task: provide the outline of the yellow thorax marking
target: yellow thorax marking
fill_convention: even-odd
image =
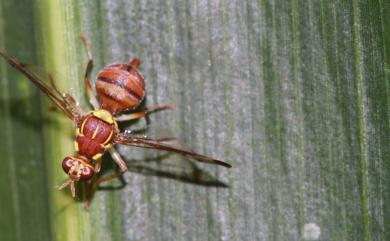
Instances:
[[[75,140],[74,142],[74,147],[76,152],[80,151],[79,150],[79,146],[77,142]]]
[[[80,137],[84,136],[83,132],[82,134],[79,127],[78,129],[77,127],[76,132],[76,136],[82,136]],[[84,127],[84,123],[82,123],[82,129]]]
[[[102,153],[98,153],[96,154],[91,158],[96,161],[97,160],[101,158],[103,154]]]
[[[103,143],[103,145],[107,145],[110,141],[113,135],[113,131],[112,129],[108,137]]]
[[[80,136],[81,136],[85,135],[83,134],[84,132],[84,128],[85,124],[89,118],[88,116],[86,119],[85,117],[85,119],[82,123],[80,130],[75,130],[81,134]]]
[[[97,126],[92,136],[92,138],[93,140],[96,136],[98,132],[99,128],[99,126]]]
[[[99,109],[99,110],[92,111],[92,115],[100,119],[109,124],[114,124],[115,122],[115,121],[113,117],[110,112],[107,111],[103,109]]]

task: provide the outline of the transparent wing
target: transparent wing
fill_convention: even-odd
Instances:
[[[52,100],[52,102],[70,118],[74,121],[78,121],[81,115],[76,102],[73,97],[68,94],[60,92],[55,85],[53,77],[49,73],[39,72],[22,63],[15,59],[10,57],[3,52],[0,51],[0,56],[6,60],[11,66],[18,70],[24,75]],[[46,81],[43,79],[48,79]]]
[[[184,149],[180,147],[175,146],[174,142],[169,142],[169,140],[157,140],[136,136],[135,135],[119,133],[116,136],[114,140],[115,143],[131,146],[135,146],[144,148],[148,148],[157,149],[180,154],[186,156],[190,157],[200,162],[220,165],[229,168],[233,167],[230,164],[204,155],[198,154],[190,150]]]
[[[154,125],[141,123],[131,123],[128,125],[123,125],[124,133],[123,133],[125,136],[130,135],[136,136],[141,138],[145,138],[154,140],[163,141],[169,141],[176,140],[174,133],[170,130],[164,127],[158,126],[160,125]]]

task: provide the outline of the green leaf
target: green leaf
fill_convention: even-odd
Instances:
[[[170,1],[78,1],[44,0],[34,2],[23,0],[1,0],[0,5],[0,49],[24,63],[37,64],[57,75],[59,88],[74,96],[85,111],[89,110],[82,79],[87,58],[79,37],[80,32],[85,32],[91,44],[94,60],[93,76],[108,63],[126,62],[135,56],[142,60],[141,69],[147,80],[147,105],[173,103],[176,110],[163,112],[151,116],[151,124],[157,129],[170,129],[180,140],[198,152],[225,160],[234,166],[231,170],[187,161],[174,155],[128,147],[117,147],[129,165],[129,171],[124,176],[125,186],[118,180],[103,184],[94,196],[89,209],[83,209],[82,196],[73,201],[68,190],[58,192],[57,188],[66,178],[61,168],[62,158],[73,153],[74,125],[60,112],[49,111],[51,104],[33,85],[4,61],[0,62],[0,240],[248,240],[315,240],[317,232],[319,240],[390,240],[390,145],[389,134],[390,88],[390,4],[386,1],[296,1]],[[108,155],[104,160],[103,174],[113,173],[115,166]],[[135,125],[125,125],[122,129],[134,129]],[[141,120],[136,126],[145,124]]]

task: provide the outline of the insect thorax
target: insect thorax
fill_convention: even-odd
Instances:
[[[76,131],[76,136],[75,147],[79,154],[97,161],[104,153],[107,149],[111,147],[114,136],[117,131],[117,124],[111,113],[105,110],[101,109],[100,110],[96,110],[89,113],[83,117]]]

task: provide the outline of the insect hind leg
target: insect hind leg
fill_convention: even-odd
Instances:
[[[156,105],[148,107],[145,107],[143,111],[131,113],[129,114],[123,114],[115,117],[115,120],[119,122],[135,120],[143,118],[147,118],[147,116],[153,113],[155,113],[164,110],[171,109],[175,108],[171,105],[167,104],[165,105]]]
[[[93,92],[92,87],[90,83],[89,76],[92,70],[93,64],[93,59],[92,55],[91,50],[86,37],[84,33],[82,33],[81,32],[80,37],[85,48],[87,53],[88,59],[87,65],[86,65],[85,69],[84,78],[85,86],[88,97],[90,103],[93,107],[95,109],[99,109],[99,103],[96,98]]]

